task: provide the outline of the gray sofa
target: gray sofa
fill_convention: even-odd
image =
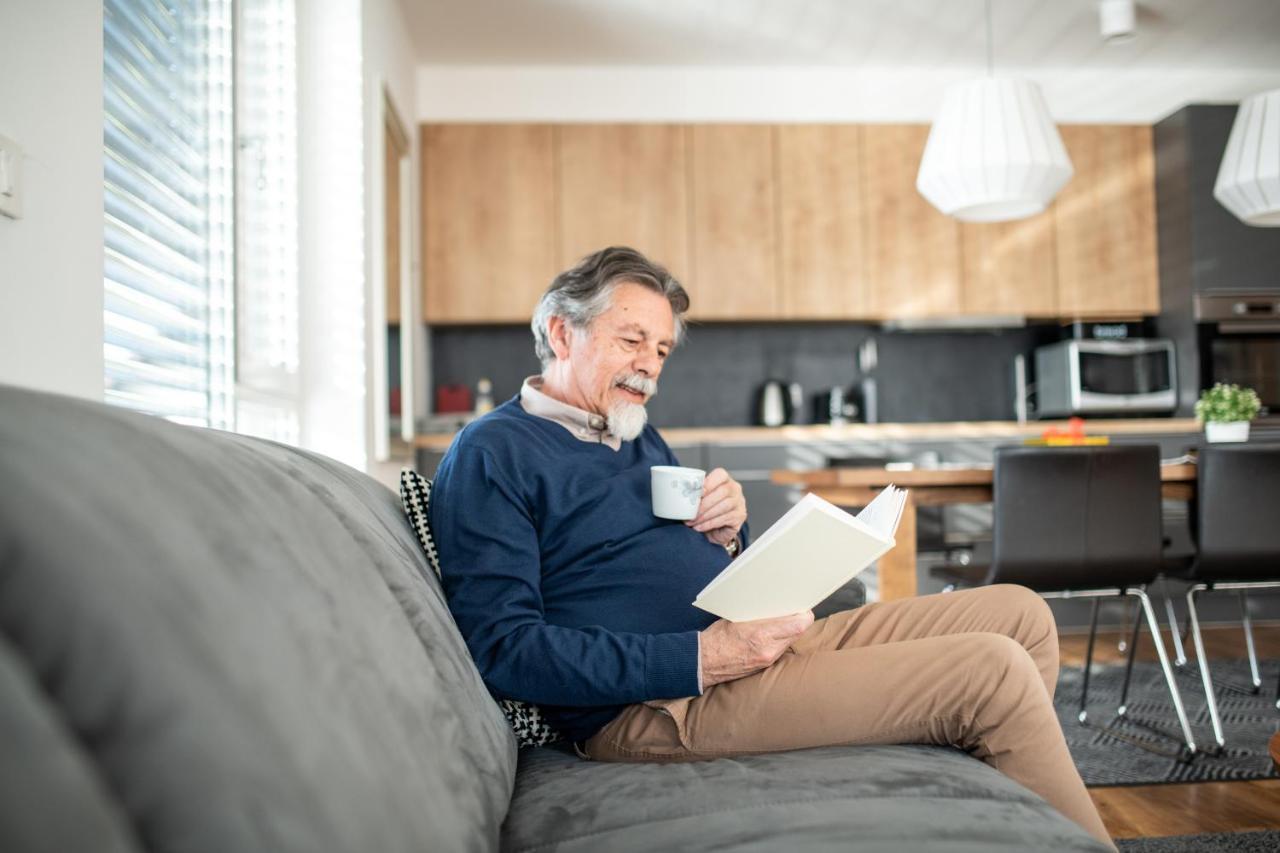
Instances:
[[[743,850],[1097,850],[1101,847],[1025,789],[957,750],[924,747],[836,748],[674,766],[596,765],[552,746],[518,753],[505,720],[480,681],[394,493],[363,474],[316,454],[232,434],[180,426],[90,402],[0,386],[0,849],[7,851],[180,851]]]

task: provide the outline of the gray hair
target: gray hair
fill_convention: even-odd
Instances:
[[[574,329],[585,330],[609,308],[613,292],[621,283],[632,283],[646,287],[664,296],[670,304],[675,320],[675,343],[679,343],[685,332],[684,313],[689,309],[689,297],[681,284],[663,267],[649,260],[639,252],[627,247],[608,247],[585,257],[572,268],[561,273],[555,278],[536,306],[531,323],[536,353],[545,369],[554,362],[555,356],[550,341],[548,323],[552,316],[562,317]]]

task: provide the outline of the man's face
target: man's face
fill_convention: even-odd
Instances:
[[[585,331],[568,330],[569,355],[566,364],[577,406],[610,418],[611,427],[617,427],[632,407],[642,407],[656,392],[656,381],[674,344],[675,320],[669,302],[663,295],[641,285],[622,283],[613,292],[610,307]],[[615,432],[626,438],[635,438],[624,434],[615,428]],[[644,428],[643,412],[638,427]]]

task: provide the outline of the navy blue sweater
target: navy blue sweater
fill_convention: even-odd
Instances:
[[[698,592],[729,563],[727,552],[684,524],[652,516],[649,467],[680,464],[652,426],[616,451],[606,445],[581,441],[558,423],[526,413],[516,397],[463,429],[438,468],[430,504],[430,524],[436,540],[447,601],[487,686],[497,697],[519,699],[541,705],[551,724],[574,740],[587,739],[632,702],[697,695],[698,633],[716,619],[691,605]]]

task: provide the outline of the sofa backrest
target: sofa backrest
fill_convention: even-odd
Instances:
[[[272,442],[176,424],[92,402],[0,386],[0,744],[0,849],[51,849],[229,851],[495,850],[514,780],[515,744],[504,719],[479,678],[394,493],[362,473],[329,459]]]

